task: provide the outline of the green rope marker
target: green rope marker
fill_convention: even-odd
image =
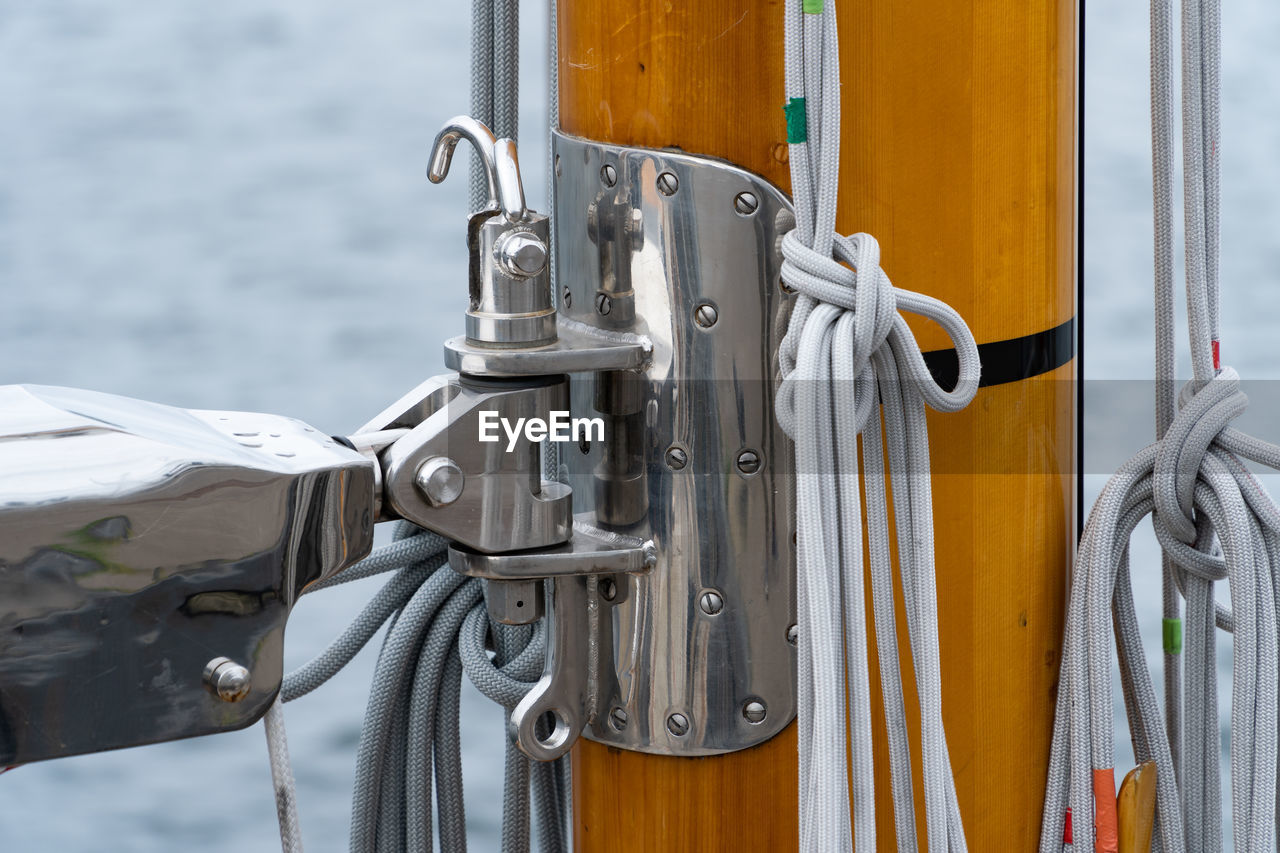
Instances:
[[[803,0],[803,12],[806,14],[821,14],[824,10],[824,4],[823,0]]]
[[[807,123],[805,98],[789,98],[789,103],[783,107],[786,118],[788,143],[793,144],[803,143],[807,141]]]
[[[1163,638],[1164,652],[1173,655],[1181,654],[1182,648],[1182,620],[1178,618],[1163,618]]]

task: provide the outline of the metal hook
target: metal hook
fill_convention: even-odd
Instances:
[[[445,123],[434,141],[428,176],[432,183],[441,183],[448,174],[455,147],[460,140],[465,139],[471,142],[483,164],[489,190],[487,207],[500,209],[509,221],[519,222],[528,218],[520,175],[515,143],[509,139],[498,140],[484,124],[469,116],[456,116]]]

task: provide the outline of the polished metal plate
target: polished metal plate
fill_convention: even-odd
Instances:
[[[796,653],[787,635],[794,621],[793,478],[790,446],[773,416],[777,350],[790,300],[780,287],[780,239],[795,224],[787,196],[757,176],[730,165],[677,152],[625,148],[559,135],[554,140],[557,291],[561,315],[606,333],[641,337],[653,346],[648,363],[637,369],[574,377],[573,415],[606,417],[605,441],[560,448],[562,476],[573,487],[576,511],[595,509],[598,526],[655,543],[657,562],[648,574],[618,576],[622,589],[603,605],[612,612],[612,630],[599,637],[603,677],[588,737],[616,746],[652,753],[703,755],[738,750],[766,741],[795,718]]]

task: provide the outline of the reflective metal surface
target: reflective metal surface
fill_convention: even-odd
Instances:
[[[105,394],[51,387],[1,386],[0,391],[0,766],[242,728],[261,717],[280,688],[285,617],[303,587],[361,559],[372,546],[374,469],[372,461],[297,420],[273,415],[185,410]],[[204,668],[219,656],[243,670],[224,672],[209,691]]]
[[[794,223],[787,198],[765,181],[733,166],[672,152],[622,148],[556,135],[557,286],[565,289],[561,316],[612,334],[645,338],[653,347],[649,362],[629,378],[623,373],[573,379],[573,415],[607,417],[606,441],[562,451],[562,464],[578,498],[577,511],[596,510],[599,526],[656,543],[657,564],[648,574],[619,576],[615,599],[590,598],[607,628],[598,634],[600,693],[592,706],[610,709],[591,720],[588,736],[612,745],[649,752],[692,755],[733,751],[765,741],[795,717],[795,647],[786,638],[794,619],[793,482],[789,444],[773,419],[774,359],[789,301],[780,289],[780,237]],[[556,592],[561,597],[587,596],[577,587]],[[720,599],[699,605],[709,589]]]
[[[558,338],[554,343],[534,348],[500,349],[478,345],[461,336],[445,341],[444,361],[447,367],[472,376],[512,377],[589,371],[639,368],[646,363],[652,351],[652,343],[641,336],[614,333],[610,334],[571,320],[560,314],[557,325]]]

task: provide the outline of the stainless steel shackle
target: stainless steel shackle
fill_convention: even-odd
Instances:
[[[465,139],[471,142],[482,162],[489,187],[489,197],[487,207],[500,209],[507,219],[513,223],[525,221],[528,217],[519,169],[516,143],[509,138],[496,139],[492,131],[481,122],[469,116],[457,116],[447,121],[435,138],[428,176],[431,183],[441,183],[448,173],[455,147],[460,140]]]

